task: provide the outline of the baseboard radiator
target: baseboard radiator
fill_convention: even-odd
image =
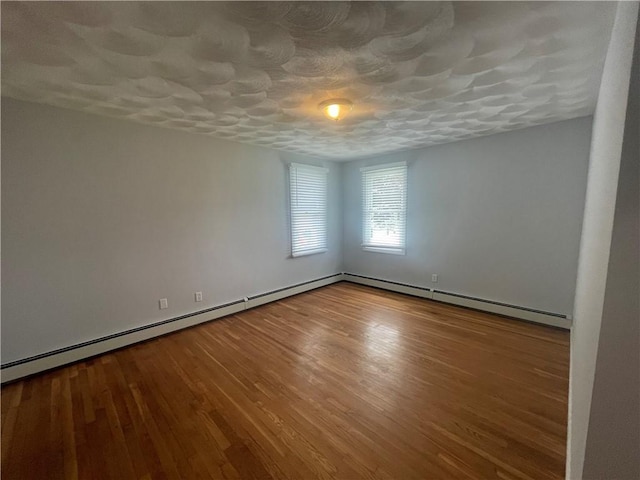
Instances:
[[[177,317],[168,319],[63,348],[0,365],[1,382],[6,383],[64,365],[76,362],[114,350],[216,319],[311,290],[342,281],[346,281],[442,302],[480,310],[565,329],[571,328],[571,320],[565,315],[547,312],[456,294],[398,282],[348,273],[339,273],[252,296]]]
[[[434,300],[441,302],[507,316],[514,318],[565,329],[571,329],[571,319],[566,315],[538,310],[459,294],[376,278],[343,272],[343,280],[355,283]]]
[[[4,364],[0,366],[1,383],[13,381],[64,365],[82,360],[114,350],[216,319],[271,302],[341,281],[343,276],[340,272],[332,275],[252,296],[177,317],[168,319],[63,348]]]

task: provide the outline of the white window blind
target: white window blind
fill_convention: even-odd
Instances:
[[[294,257],[327,251],[327,169],[313,166],[291,163],[290,168],[290,204],[292,256]]]
[[[362,168],[363,243],[362,245],[365,250],[377,251],[386,253],[405,254],[406,213],[407,185],[407,167],[405,162]]]

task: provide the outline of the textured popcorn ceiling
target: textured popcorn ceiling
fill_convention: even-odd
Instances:
[[[592,114],[616,3],[586,2],[185,2],[2,2],[2,95],[198,133],[236,141],[329,158],[346,159],[443,143]],[[338,123],[327,120],[318,109],[319,102],[334,97],[346,97],[354,102],[353,114]]]

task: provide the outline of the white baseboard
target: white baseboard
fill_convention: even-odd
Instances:
[[[342,274],[338,274],[333,276],[320,279],[279,290],[269,293],[251,297],[248,299],[247,308],[251,308],[255,307],[301,293],[324,286],[344,280]]]
[[[251,297],[245,300],[239,300],[220,307],[214,307],[202,312],[163,321],[158,323],[87,342],[77,345],[3,365],[0,375],[2,383],[9,382],[67,364],[82,360],[143,341],[239,312],[250,308],[337,282],[342,280],[342,274],[338,274],[284,288],[277,291]]]
[[[60,366],[78,361],[172,332],[186,328],[218,318],[245,310],[245,302],[239,302],[229,306],[179,319],[140,330],[124,333],[112,338],[98,339],[97,341],[63,350],[52,352],[44,356],[34,357],[21,363],[3,368],[1,372],[1,383],[7,382],[38,373]]]
[[[565,317],[557,315],[509,306],[471,298],[448,294],[441,292],[433,292],[433,300],[498,314],[516,318],[546,325],[566,329],[571,329],[571,321]]]
[[[3,365],[0,376],[2,383],[9,382],[67,364],[82,360],[159,336],[203,323],[248,309],[344,280],[351,282],[396,292],[499,314],[565,329],[570,329],[571,321],[565,317],[456,295],[443,292],[435,292],[423,287],[418,287],[380,279],[344,273],[330,276],[255,296],[201,312],[163,321],[158,323],[87,342],[77,345]]]
[[[380,288],[382,289],[415,296],[429,299],[433,298],[433,293],[430,289],[413,286],[391,281],[362,276],[348,273],[343,273],[343,279],[350,282]]]
[[[360,284],[434,300],[446,303],[502,315],[555,327],[566,329],[571,329],[571,320],[562,315],[538,311],[521,307],[507,305],[487,300],[468,297],[450,293],[435,291],[426,288],[413,286],[385,280],[347,273],[343,273],[343,279],[350,282]]]

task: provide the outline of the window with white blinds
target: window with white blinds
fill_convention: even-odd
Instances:
[[[363,241],[362,245],[364,249],[386,253],[405,254],[407,183],[407,167],[405,162],[378,166],[362,168]]]
[[[294,257],[323,252],[327,251],[327,168],[292,163],[289,170],[290,180],[290,205],[292,256]]]

